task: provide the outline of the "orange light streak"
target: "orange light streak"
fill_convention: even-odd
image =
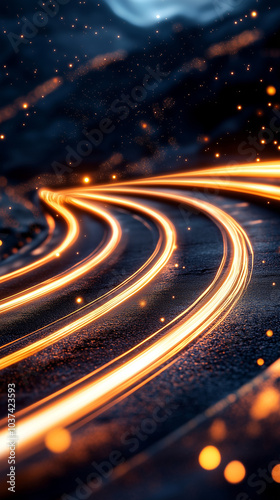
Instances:
[[[163,268],[167,263],[173,253],[175,245],[175,231],[172,225],[169,221],[154,210],[134,202],[100,195],[89,195],[85,192],[83,197],[88,197],[100,201],[110,201],[142,212],[151,217],[157,223],[165,238],[165,243],[163,251],[154,264],[149,270],[134,283],[129,286],[104,304],[70,324],[43,338],[5,357],[0,360],[0,369],[3,369],[34,354],[91,323],[121,304],[126,300],[138,292],[156,276]],[[114,232],[110,241],[103,251],[92,260],[84,266],[83,274],[90,268],[104,260],[116,245],[119,237],[119,229],[114,220],[112,219],[110,224],[115,224]],[[87,208],[92,207],[88,203],[72,198],[68,198],[72,203]],[[66,276],[61,286],[65,286],[65,279],[69,284],[69,275]],[[81,273],[81,269],[77,269],[74,279],[71,275],[71,280],[76,279],[77,273]],[[48,292],[52,283],[41,288],[48,288]],[[55,283],[56,290],[58,287],[58,279]],[[99,209],[93,209],[101,213],[103,212]],[[44,295],[44,291],[40,291],[41,295]]]
[[[43,190],[41,193],[41,197],[44,202],[58,213],[65,221],[67,225],[67,233],[63,242],[50,253],[38,260],[37,260],[30,264],[0,277],[0,283],[19,277],[50,262],[56,258],[56,254],[61,254],[72,245],[77,239],[79,234],[79,230],[77,222],[75,218],[70,211],[63,206],[62,200],[62,196],[49,191]],[[54,228],[49,216],[47,219],[51,233]]]
[[[156,187],[212,188],[262,197],[268,199],[280,200],[280,188],[274,185],[229,179],[232,177],[256,177],[270,179],[280,178],[280,164],[276,162],[247,165],[222,167],[134,181],[118,183],[92,188],[84,188],[62,191],[60,195],[64,202],[73,203],[87,210],[89,204],[81,199],[120,205],[130,210],[144,213],[155,221],[159,228],[163,247],[159,255],[145,273],[132,283],[128,280],[122,284],[121,292],[101,306],[44,338],[3,358],[1,367],[4,368],[33,354],[87,325],[118,306],[145,287],[167,264],[175,247],[175,230],[169,220],[158,212],[143,205],[127,199],[113,197],[112,192],[130,196],[141,196],[166,199],[178,203],[185,203],[208,215],[218,226],[221,230],[224,242],[224,257],[214,280],[204,293],[189,308],[142,342],[106,365],[20,412],[17,423],[17,430],[19,437],[18,447],[20,452],[29,453],[36,444],[42,445],[45,439],[53,429],[64,428],[83,418],[87,415],[98,411],[144,384],[160,370],[165,363],[169,362],[186,346],[204,332],[213,329],[231,310],[244,291],[250,279],[250,256],[253,252],[247,235],[238,223],[229,215],[217,207],[202,200],[151,189]],[[4,426],[0,433],[0,456],[5,455],[7,434]],[[153,340],[151,344],[147,345],[147,340]],[[121,359],[122,363],[115,363]]]
[[[110,216],[107,212],[101,209],[84,202],[69,198],[68,200],[73,204],[86,209],[97,215],[108,223],[112,232],[109,242],[96,255],[90,256],[90,258],[73,269],[64,273],[62,273],[60,278],[57,277],[49,279],[42,284],[36,285],[28,289],[0,301],[0,313],[6,312],[24,304],[26,304],[54,292],[79,278],[91,270],[107,258],[113,251],[119,242],[121,231],[120,227],[116,220]],[[76,220],[74,220],[72,229],[74,232],[77,225]],[[57,251],[56,256],[61,255]]]
[[[19,443],[19,447],[24,449],[34,443],[40,441],[43,437],[52,427],[61,425],[62,421],[65,426],[104,405],[108,403],[112,398],[117,397],[157,369],[165,362],[169,360],[184,347],[209,327],[220,317],[228,313],[246,286],[248,279],[248,239],[241,227],[228,215],[220,209],[202,201],[190,199],[190,203],[209,213],[226,232],[232,249],[233,257],[226,276],[219,285],[218,290],[210,296],[203,306],[186,320],[182,321],[171,329],[166,336],[157,340],[150,346],[126,361],[120,366],[111,370],[108,374],[102,376],[97,380],[89,381],[76,389],[69,395],[63,395],[58,402],[50,403],[46,408],[36,411],[34,415],[23,418],[22,423],[18,422],[18,431],[22,438]],[[174,196],[176,200],[184,201],[185,197]],[[0,442],[3,437],[1,433]]]

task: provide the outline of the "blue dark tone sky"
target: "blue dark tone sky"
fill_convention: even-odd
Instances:
[[[280,9],[277,1],[235,0],[106,0],[99,3],[93,0],[61,0],[53,10],[43,9],[39,1],[15,1],[1,3],[1,74],[0,121],[1,175],[16,183],[44,173],[52,175],[61,171],[63,183],[76,182],[85,172],[98,180],[110,180],[111,176],[148,175],[160,172],[236,161],[240,163],[261,158],[278,158],[277,131],[272,131],[265,145],[260,144],[258,136],[263,127],[269,127],[279,102],[279,35]],[[48,91],[37,86],[55,81],[56,90]],[[271,98],[266,92],[267,86],[274,86],[278,92]],[[98,56],[108,61],[103,65],[96,59],[90,69],[90,61]],[[227,43],[236,39],[237,50]],[[143,91],[143,81],[149,81],[149,88]],[[93,140],[88,136],[94,129]],[[216,44],[222,44],[217,53]],[[158,72],[153,80],[152,71]]]

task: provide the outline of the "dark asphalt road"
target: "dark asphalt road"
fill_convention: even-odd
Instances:
[[[227,211],[243,226],[250,238],[255,252],[254,272],[248,290],[227,318],[214,331],[206,334],[179,355],[167,369],[140,389],[94,419],[89,418],[74,427],[73,444],[70,451],[55,457],[45,450],[17,466],[18,498],[36,499],[60,499],[64,493],[74,494],[80,479],[85,482],[88,475],[93,472],[92,462],[99,478],[100,498],[141,498],[141,473],[129,472],[124,481],[129,492],[126,496],[120,485],[103,494],[101,489],[112,476],[105,468],[101,477],[98,464],[112,461],[114,466],[123,463],[129,465],[134,456],[154,445],[178,428],[195,418],[216,402],[233,393],[279,358],[279,241],[280,219],[276,210],[263,204],[207,195],[207,199]],[[223,253],[221,234],[213,222],[182,207],[154,202],[154,207],[159,208],[171,219],[178,232],[178,247],[170,263],[158,277],[137,296],[90,327],[5,371],[2,384],[17,380],[17,411],[61,388],[115,357],[145,338],[159,327],[161,317],[168,321],[192,303],[213,279]],[[38,304],[7,315],[2,324],[5,342],[46,325],[75,310],[75,298],[82,295],[85,305],[118,284],[135,271],[151,254],[156,245],[157,231],[151,222],[115,208],[115,214],[124,230],[124,238],[117,261],[106,262],[101,273],[87,276],[50,300],[38,301],[42,313],[38,315]],[[184,494],[193,483],[205,482],[196,493],[186,495],[169,489],[170,481],[160,478],[163,489],[153,495],[154,478],[150,480],[145,475],[145,489],[149,490],[149,498],[189,498],[196,500],[203,498],[209,486],[202,473],[197,471],[195,478],[188,474],[184,480]],[[79,257],[83,257],[99,244],[106,232],[102,225],[84,216],[83,225],[86,238],[79,243]],[[152,459],[153,467],[164,460],[167,475],[183,475],[176,462],[164,451]],[[187,468],[196,459],[194,450],[205,442],[204,430],[196,429],[197,447],[188,447],[184,452]],[[230,410],[227,418],[234,432],[238,431],[238,423]],[[257,458],[247,450],[246,458],[249,464]],[[221,497],[215,489],[215,499],[224,499],[225,491],[221,489]],[[235,498],[227,484],[226,498]],[[273,329],[274,337],[268,338],[265,334],[268,329]],[[263,368],[256,365],[259,357],[265,360]],[[57,262],[49,272],[57,273]],[[138,304],[141,300],[148,302],[144,308]],[[73,257],[73,253],[65,262],[66,268]],[[4,410],[5,417],[5,396],[2,395]],[[51,325],[42,331],[51,332]],[[160,421],[154,420],[157,415],[161,416]],[[263,458],[260,451],[260,464]]]

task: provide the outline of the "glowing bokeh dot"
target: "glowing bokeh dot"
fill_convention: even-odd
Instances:
[[[226,467],[224,471],[224,476],[227,481],[232,484],[237,484],[239,483],[245,478],[246,474],[246,470],[244,466],[241,462],[237,461],[231,461]]]
[[[275,412],[279,406],[280,402],[280,395],[278,390],[272,387],[268,387],[261,392],[256,398],[254,402],[250,411],[251,417],[256,420],[260,420],[269,417],[269,415]]]
[[[71,435],[66,429],[60,428],[56,428],[48,432],[45,438],[45,443],[47,448],[54,453],[61,453],[67,450],[69,447],[71,443]]]
[[[273,86],[268,86],[266,89],[267,94],[271,96],[274,96],[276,93],[276,88]]]
[[[82,303],[82,298],[81,297],[77,297],[76,299],[76,303]]]
[[[257,363],[259,366],[263,366],[264,364],[264,360],[261,358],[260,357],[257,361]]]
[[[273,332],[270,328],[269,330],[267,330],[266,334],[268,337],[272,337],[273,336]]]
[[[280,464],[276,464],[272,470],[271,474],[273,479],[276,483],[280,483]]]
[[[85,182],[83,183],[89,183],[90,181],[89,177],[84,177],[83,181]]]
[[[212,446],[207,446],[200,452],[199,457],[199,463],[202,468],[206,470],[213,470],[217,468],[220,465],[221,461],[221,455],[219,451],[216,447]]]

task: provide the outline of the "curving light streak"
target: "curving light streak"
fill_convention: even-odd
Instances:
[[[175,175],[173,173],[172,177],[182,177],[209,176],[211,177],[219,175],[224,176],[251,177],[274,178],[280,178],[280,165],[279,161],[272,161],[274,162],[260,163],[249,163],[245,165],[231,165],[219,167],[215,167],[210,169],[201,169],[197,171],[193,172],[189,172],[179,173]],[[160,177],[164,178],[165,176]]]
[[[87,259],[85,263],[81,263],[71,270],[61,274],[61,278],[55,277],[47,280],[41,284],[36,285],[28,289],[7,298],[0,300],[0,314],[11,310],[22,305],[30,303],[59,289],[64,287],[87,273],[107,258],[115,249],[119,242],[121,232],[120,227],[116,220],[105,211],[84,202],[69,198],[68,201],[75,205],[79,206],[97,215],[102,219],[107,222],[111,230],[111,237],[107,244],[96,255],[92,255]],[[76,231],[77,223],[75,219],[74,220],[71,229],[72,234]]]
[[[252,249],[246,233],[234,219],[217,207],[200,200],[165,192],[147,189],[155,186],[166,187],[174,186],[182,188],[187,187],[212,188],[258,196],[279,201],[280,191],[277,186],[247,181],[232,180],[228,177],[243,177],[276,178],[280,177],[280,167],[275,161],[267,164],[247,165],[236,167],[222,167],[161,177],[97,187],[91,190],[87,189],[66,190],[60,193],[65,202],[85,203],[82,198],[125,206],[132,210],[143,211],[143,206],[130,201],[98,193],[114,191],[123,195],[132,195],[173,200],[173,202],[186,203],[205,213],[215,221],[222,231],[225,247],[223,259],[214,281],[195,303],[164,327],[127,352],[79,380],[22,411],[18,420],[19,450],[27,454],[35,444],[41,444],[48,430],[60,425],[66,426],[81,419],[86,415],[100,410],[145,383],[159,371],[183,348],[204,332],[212,328],[227,315],[243,292],[250,278],[249,265],[249,253]],[[118,300],[114,307],[120,304],[141,288],[141,278],[143,287],[159,273],[153,272],[147,278],[150,268],[142,277],[122,290],[117,297],[121,296],[124,300]],[[93,322],[97,309],[66,326],[61,337],[46,336],[52,343],[80,329],[86,317],[87,324]],[[164,226],[164,232],[168,226],[170,233],[170,241],[169,254],[161,265],[157,264],[166,250],[167,238],[165,233],[164,249],[154,265],[159,266],[161,270],[168,261],[174,248],[175,231],[167,218],[157,214]],[[7,366],[34,353],[22,349],[12,354]],[[5,454],[6,430],[2,429],[0,436],[0,454]],[[114,297],[104,304],[105,309],[102,314],[106,314]],[[146,214],[153,218],[153,210],[145,207]],[[231,259],[226,268],[227,254],[227,245]],[[38,351],[45,347],[43,338],[40,345]],[[121,359],[123,364],[115,363]],[[16,358],[21,351],[22,357]],[[146,340],[153,341],[148,345]],[[140,190],[137,186],[143,186]]]
[[[79,234],[79,230],[77,222],[71,212],[64,207],[62,202],[63,196],[49,191],[43,190],[40,194],[42,200],[60,215],[65,221],[67,225],[67,233],[63,242],[52,251],[45,256],[38,260],[37,260],[30,264],[12,272],[6,274],[0,277],[0,283],[2,283],[23,275],[48,263],[57,258],[57,255],[62,255],[64,251],[70,247],[77,239]],[[53,224],[47,219],[50,229],[50,223],[53,227]]]
[[[0,369],[5,368],[26,358],[40,351],[95,321],[121,304],[140,290],[145,286],[160,272],[170,259],[175,247],[175,231],[172,224],[166,218],[162,216],[154,210],[150,209],[135,202],[120,199],[101,195],[89,195],[84,192],[83,197],[100,201],[104,201],[118,204],[141,212],[151,217],[158,226],[164,238],[165,244],[162,252],[156,260],[152,267],[142,276],[131,285],[104,304],[70,324],[39,340],[5,357],[0,360]],[[103,252],[95,258],[95,265],[105,258],[113,247],[117,244],[119,232],[116,226],[116,230],[111,239],[110,248],[106,247]],[[67,197],[68,200],[77,205],[89,208],[91,206],[87,203],[73,198]],[[58,288],[57,282],[62,281],[58,279],[55,283],[56,288]],[[52,283],[48,286],[48,290],[54,284]],[[91,262],[84,266],[92,266]],[[81,272],[81,270],[77,270],[76,273]],[[69,283],[69,274],[67,278]],[[1,301],[0,303],[0,312],[1,310]],[[98,211],[101,209],[93,209]]]
[[[200,200],[185,199],[187,197],[159,194],[163,197],[170,198],[178,202],[189,202],[193,206],[205,212],[221,226],[229,239],[232,252],[232,259],[226,276],[218,286],[218,290],[213,293],[198,311],[174,327],[163,337],[130,359],[97,380],[89,381],[67,395],[62,395],[61,399],[36,412],[35,415],[26,417],[18,425],[18,432],[22,437],[19,447],[24,449],[42,439],[48,430],[62,423],[67,426],[72,422],[108,403],[112,398],[117,397],[147,376],[172,357],[207,328],[211,326],[214,321],[229,311],[244,289],[247,283],[248,277],[249,258],[247,249],[248,239],[244,232],[236,222],[227,214],[220,209]],[[157,196],[159,193],[152,191],[150,195]],[[134,194],[141,194],[140,190],[134,190]],[[83,196],[97,196],[84,193]],[[0,443],[3,436],[0,435]]]
[[[207,177],[216,178],[221,176],[221,178],[225,177],[228,182],[231,177],[250,177],[268,179],[274,180],[280,178],[280,161],[270,161],[272,162],[258,163],[251,163],[239,165],[232,165],[200,169],[195,171],[187,171],[169,174],[137,180],[120,182],[97,186],[95,190],[100,189],[105,190],[121,186],[126,187],[134,185],[152,185],[159,184],[159,181],[163,180],[187,178]]]
[[[219,178],[209,179],[206,177],[201,178],[193,176],[195,177],[176,179],[171,177],[167,179],[160,179],[150,182],[149,185],[168,186],[186,187],[211,188],[215,190],[219,189],[228,191],[261,197],[271,200],[280,200],[280,188],[272,185],[249,182],[245,182],[226,180]],[[145,181],[138,184],[146,185]]]

